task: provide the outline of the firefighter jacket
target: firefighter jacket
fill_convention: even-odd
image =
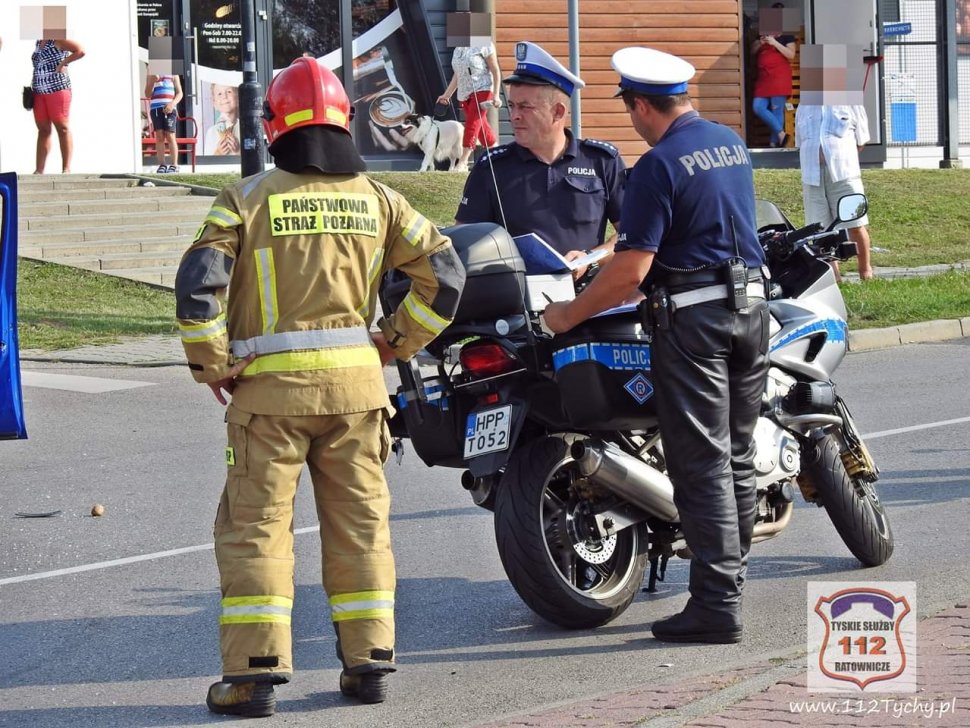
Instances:
[[[250,354],[257,355],[236,380],[232,403],[241,410],[258,414],[296,415],[349,413],[385,407],[389,403],[378,352],[369,335],[382,273],[397,268],[411,279],[411,289],[392,316],[377,322],[399,359],[408,360],[452,321],[466,275],[451,242],[396,192],[362,174],[294,174],[277,168],[245,179],[221,190],[180,265],[175,286],[180,334],[193,378],[203,384],[225,379],[233,362]]]

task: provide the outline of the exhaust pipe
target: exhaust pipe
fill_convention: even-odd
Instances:
[[[570,454],[577,463],[581,474],[642,509],[648,513],[670,522],[679,522],[680,518],[673,501],[673,487],[668,477],[637,458],[627,454],[611,443],[601,443],[588,440],[579,440],[571,445]]]
[[[752,536],[752,544],[761,542],[772,538],[786,528],[791,519],[793,511],[793,503],[790,501],[783,504],[780,508],[780,514],[776,509],[776,520],[772,522],[760,522],[755,525]]]

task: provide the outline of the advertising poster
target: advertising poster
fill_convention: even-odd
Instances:
[[[434,101],[429,97],[429,77],[439,78],[440,68],[423,72],[416,51],[431,43],[426,26],[411,29],[407,17],[424,17],[418,1],[412,0],[411,13],[403,13],[396,0],[352,0],[353,44],[355,89],[351,99],[357,112],[351,131],[362,155],[402,153],[409,146],[401,134],[401,124],[410,112],[430,113]],[[147,50],[148,38],[176,32],[181,25],[190,29],[184,34],[196,36],[190,46],[197,55],[193,60],[194,89],[185,89],[193,95],[191,112],[198,125],[200,155],[211,156],[238,156],[240,143],[238,86],[242,83],[241,9],[239,3],[226,0],[191,0],[189,18],[177,18],[171,0],[138,0],[139,41]],[[304,54],[318,59],[340,75],[341,56],[340,49],[339,0],[273,0],[271,13],[274,75]]]
[[[417,29],[408,28],[404,15],[396,0],[352,0],[354,73],[355,85],[352,101],[356,112],[351,131],[362,155],[384,155],[403,151],[409,146],[399,128],[407,115],[416,112],[429,113],[434,101],[425,100],[415,48]],[[339,74],[341,62],[339,24],[339,5],[337,0],[307,0],[297,1],[277,0],[274,4],[274,69],[278,71],[306,52]]]
[[[195,115],[200,129],[201,155],[234,156],[239,154],[240,142],[238,87],[242,82],[242,38],[241,11],[238,3],[221,0],[196,0],[192,5],[192,25],[195,29],[198,54],[195,77],[197,82]]]

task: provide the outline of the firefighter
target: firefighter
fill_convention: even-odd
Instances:
[[[250,717],[273,715],[277,703],[273,685],[287,683],[293,671],[290,622],[293,599],[293,503],[301,468],[308,465],[320,523],[324,588],[328,596],[341,664],[340,691],[365,703],[383,702],[394,663],[394,608],[395,570],[389,534],[389,493],[382,469],[391,444],[386,422],[388,398],[381,367],[393,358],[408,360],[447,326],[455,313],[464,282],[464,270],[448,238],[392,190],[368,178],[349,131],[353,109],[335,74],[311,58],[300,57],[275,77],[266,91],[264,126],[277,167],[222,189],[180,265],[176,280],[177,320],[193,379],[208,385],[227,410],[227,477],[213,530],[222,592],[220,626],[223,678],[208,689],[207,704],[212,712]],[[411,289],[395,313],[378,321],[379,333],[370,331],[382,272],[398,268],[411,278]]]

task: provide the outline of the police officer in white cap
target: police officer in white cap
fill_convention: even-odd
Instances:
[[[625,166],[615,146],[593,139],[575,139],[566,128],[569,97],[586,84],[540,47],[526,41],[516,45],[516,71],[503,80],[507,87],[507,107],[516,142],[494,148],[481,158],[469,174],[456,218],[458,223],[492,222],[505,226],[513,236],[536,233],[568,259],[579,257],[594,248],[605,247],[611,251],[616,237],[604,242],[607,221],[618,223],[621,208]]]
[[[652,49],[632,47],[615,52],[611,65],[621,75],[619,91],[637,133],[654,148],[642,156],[629,175],[621,218],[622,229],[614,258],[573,302],[552,304],[544,310],[546,323],[554,332],[566,331],[595,313],[622,302],[638,286],[647,296],[644,309],[653,334],[651,361],[666,460],[686,541],[692,553],[688,603],[682,612],[652,625],[654,637],[664,641],[732,643],[742,639],[741,594],[756,512],[753,432],[758,417],[767,368],[768,318],[762,275],[763,253],[757,240],[752,167],[744,143],[732,129],[702,119],[692,107],[686,91],[695,69],[683,59]]]

